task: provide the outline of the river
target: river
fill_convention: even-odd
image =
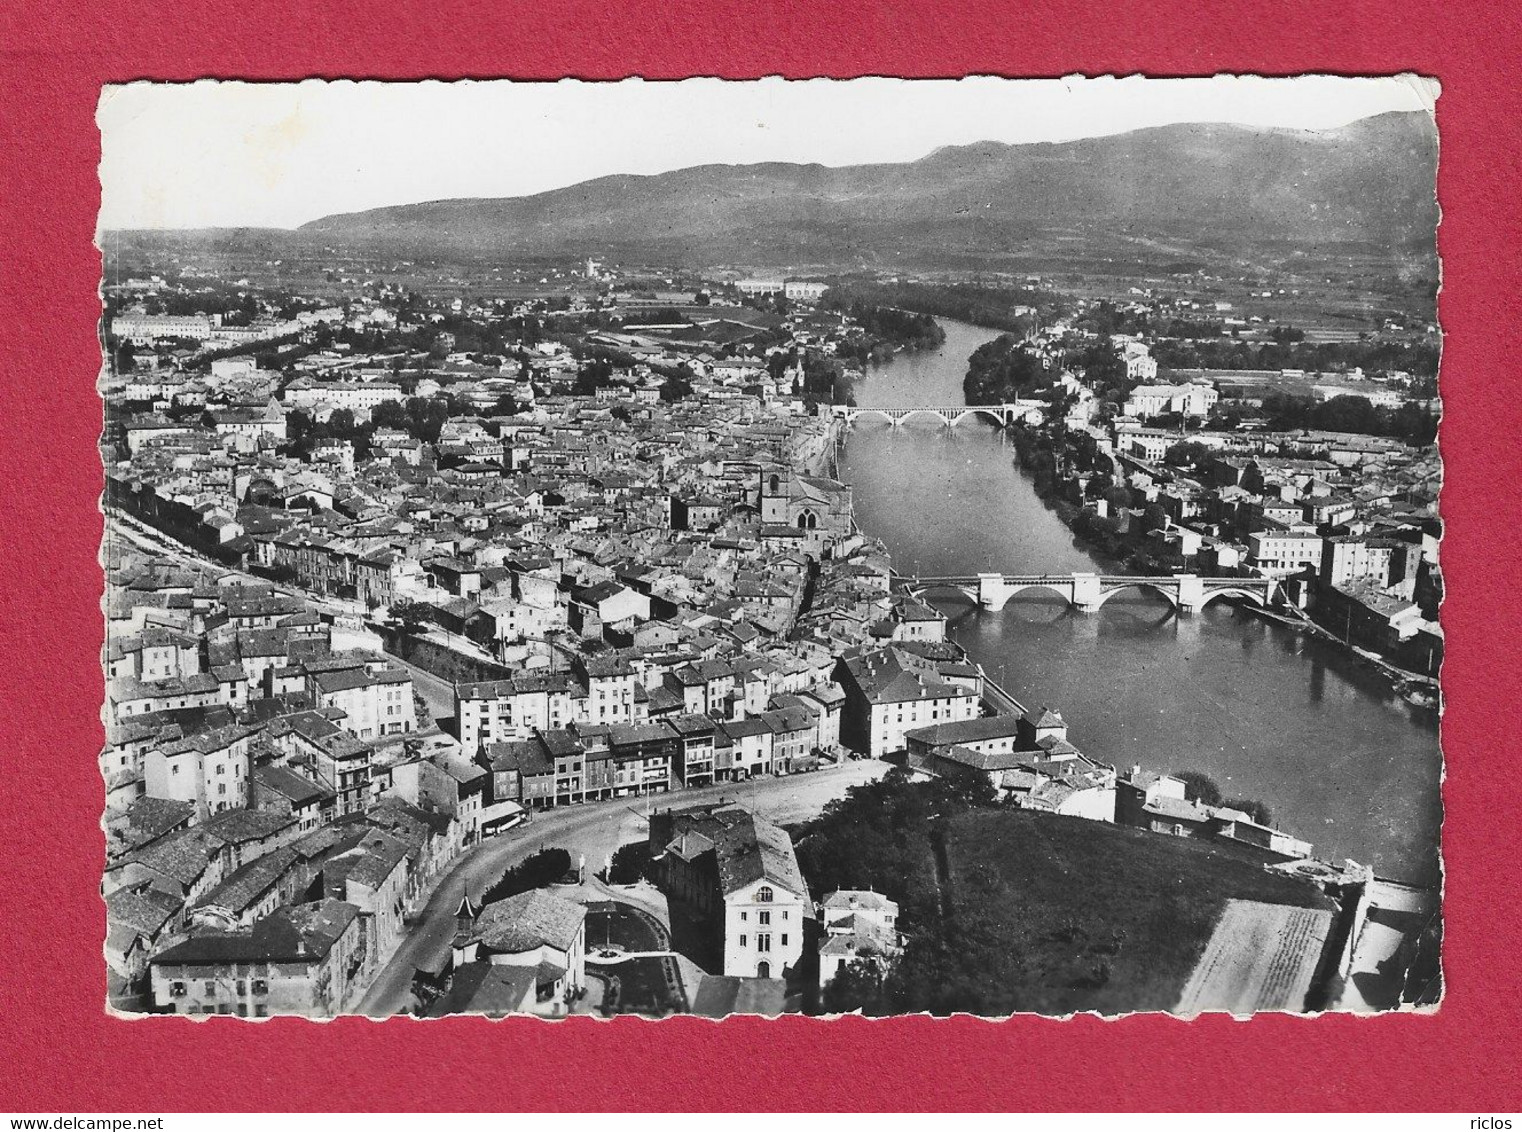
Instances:
[[[1317,856],[1372,864],[1379,875],[1415,883],[1435,883],[1441,814],[1436,712],[1410,706],[1337,647],[1218,601],[1201,614],[1176,616],[1161,596],[1120,594],[1095,615],[1073,611],[1054,594],[1022,593],[996,614],[956,601],[937,602],[950,619],[950,635],[1027,706],[1052,706],[1064,713],[1071,740],[1089,755],[1117,766],[1207,773],[1227,797],[1261,800],[1271,808],[1277,825],[1312,842]],[[900,571],[930,575],[967,574],[987,570],[1015,573],[1104,571],[1038,497],[1005,436],[986,422],[969,420],[950,431],[929,418],[894,428],[868,418],[851,427],[841,456],[841,474],[853,487],[856,516],[863,529],[885,541]],[[970,352],[997,332],[940,319],[947,340],[935,351],[900,355],[870,370],[855,392],[858,405],[883,406],[963,404],[961,384]]]

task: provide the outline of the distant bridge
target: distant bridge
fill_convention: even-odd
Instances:
[[[1089,573],[1025,575],[983,573],[968,576],[924,577],[904,577],[899,580],[904,591],[918,595],[933,590],[959,589],[984,609],[1000,611],[1014,595],[1031,588],[1055,592],[1083,612],[1097,612],[1111,597],[1129,590],[1150,591],[1161,595],[1178,611],[1193,614],[1219,598],[1238,597],[1265,608],[1279,596],[1277,578],[1206,577],[1190,574],[1166,576],[1114,576]]]
[[[1049,407],[1044,401],[1018,401],[1011,403],[984,405],[889,407],[861,407],[838,405],[830,407],[831,414],[850,425],[863,416],[875,416],[888,420],[895,428],[915,415],[927,415],[937,418],[948,427],[953,427],[970,417],[981,417],[1001,427],[1006,427],[1033,412],[1039,412]]]

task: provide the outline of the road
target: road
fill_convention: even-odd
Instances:
[[[300,599],[314,609],[330,615],[364,617],[368,613],[362,602],[312,593],[300,588],[276,584],[267,579],[232,568],[211,559],[150,526],[119,511],[108,509],[106,513],[106,539],[119,538],[154,556],[169,559],[185,567],[200,571],[211,571],[217,575],[235,574],[259,586],[271,587],[278,592]]]
[[[601,870],[618,847],[646,836],[646,803],[656,807],[685,806],[722,799],[735,801],[777,824],[791,824],[816,816],[830,800],[843,796],[848,787],[874,780],[887,771],[888,763],[862,759],[803,774],[730,783],[645,798],[614,799],[536,813],[528,823],[464,852],[437,886],[418,923],[410,929],[386,966],[380,971],[356,1008],[358,1013],[378,1018],[402,1012],[410,1006],[413,970],[445,954],[455,934],[455,912],[467,888],[476,900],[510,868],[541,848],[563,847],[575,859],[584,855],[588,870]]]
[[[450,682],[391,653],[387,653],[387,658],[391,663],[404,669],[411,675],[415,691],[421,696],[435,722],[452,718],[455,714],[454,703],[454,687]],[[421,729],[424,723],[420,720],[419,725]]]

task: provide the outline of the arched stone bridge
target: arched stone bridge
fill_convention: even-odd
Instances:
[[[987,405],[890,407],[861,407],[837,405],[831,407],[832,414],[849,425],[862,417],[873,416],[888,420],[895,427],[917,414],[937,417],[946,426],[953,427],[965,419],[980,416],[1001,427],[1006,427],[1022,418],[1031,411],[1046,408],[1042,402],[1018,402]]]
[[[903,578],[900,583],[907,592],[919,594],[938,589],[956,589],[968,595],[984,609],[1000,611],[1014,595],[1029,589],[1042,589],[1059,594],[1083,612],[1097,612],[1111,597],[1128,590],[1152,591],[1163,596],[1178,612],[1195,613],[1220,597],[1239,597],[1266,608],[1279,596],[1277,578],[1203,577],[1187,573],[1168,576],[1116,576],[1082,573],[1063,575],[1011,575],[983,573],[969,576]]]

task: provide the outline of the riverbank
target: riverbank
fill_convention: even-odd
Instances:
[[[1234,796],[1260,799],[1309,835],[1320,857],[1370,862],[1379,875],[1423,885],[1437,884],[1441,770],[1436,713],[1393,694],[1391,681],[1352,652],[1313,632],[1218,601],[1194,616],[1178,617],[1162,598],[1140,593],[1119,595],[1098,615],[1080,614],[1055,597],[1029,590],[994,614],[951,594],[930,600],[950,618],[946,632],[974,662],[1028,705],[1057,704],[1072,722],[1072,740],[1091,756],[1114,766],[1204,772]],[[1072,530],[1033,489],[1033,476],[1015,465],[1012,434],[973,420],[951,428],[913,423],[894,429],[867,421],[853,425],[839,448],[839,478],[852,484],[856,525],[891,552],[893,562],[908,574],[958,576],[994,570],[1010,573],[1114,572],[1121,560]],[[995,333],[946,320],[947,343],[938,351],[902,356],[869,372],[857,399],[863,407],[962,404],[961,384],[969,354]]]
[[[1255,616],[1271,620],[1336,646],[1370,670],[1378,672],[1388,680],[1396,693],[1413,706],[1434,710],[1440,706],[1440,680],[1400,668],[1379,655],[1338,637],[1303,611],[1291,606],[1288,613],[1265,609],[1243,602],[1238,606]]]
[[[1049,442],[1046,432],[1017,425],[1008,429],[1017,453],[1015,465],[1020,473],[1029,475],[1034,493],[1073,534],[1075,542],[1104,564],[1120,571],[1152,576],[1166,576],[1187,568],[1181,561],[1174,570],[1161,565],[1145,546],[1139,545],[1144,536],[1121,528],[1118,522],[1096,514],[1064,497],[1063,489],[1075,481],[1063,480],[1057,467],[1043,468],[1039,463],[1043,456],[1058,462],[1055,448],[1032,449],[1033,436]],[[1223,599],[1255,616],[1274,621],[1297,632],[1312,635],[1338,649],[1358,663],[1387,680],[1392,691],[1413,706],[1431,709],[1439,706],[1439,680],[1399,666],[1375,651],[1358,646],[1328,630],[1302,609],[1290,604],[1281,610],[1268,610],[1234,598]],[[1108,523],[1098,536],[1091,526],[1098,521]]]

